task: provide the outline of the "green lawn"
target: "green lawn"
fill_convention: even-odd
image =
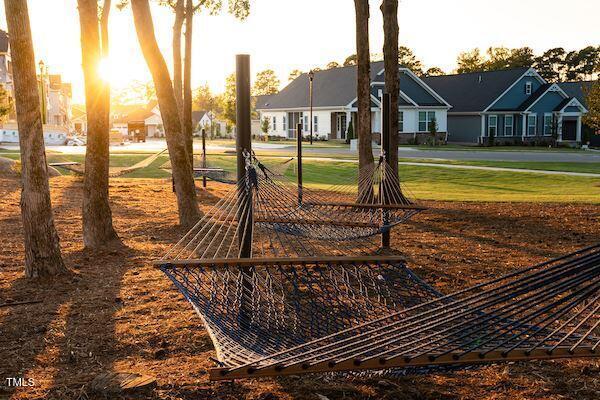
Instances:
[[[592,173],[600,174],[600,163],[587,163],[583,162],[579,163],[567,162],[528,162],[506,161],[460,160],[419,159],[414,159],[404,158],[399,161],[418,163],[430,163],[475,166],[480,166],[504,168],[526,169],[537,170],[575,172]]]
[[[421,145],[400,145],[403,147],[415,148],[425,150],[442,150],[467,151],[471,150],[484,151],[531,151],[554,152],[579,152],[584,150],[568,147],[552,148],[540,146],[494,146],[490,147],[482,146],[468,146],[453,144],[448,144],[446,145],[437,146]]]

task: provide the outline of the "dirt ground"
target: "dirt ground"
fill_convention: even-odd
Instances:
[[[325,399],[425,399],[600,399],[600,360],[519,363],[490,366],[470,371],[396,379],[347,380],[306,377],[218,383],[209,383],[206,369],[214,365],[208,358],[214,355],[211,342],[191,307],[161,272],[153,268],[149,262],[159,257],[185,233],[177,225],[177,214],[170,182],[163,180],[112,179],[110,191],[115,225],[125,246],[99,252],[83,250],[80,213],[82,184],[78,178],[60,177],[51,179],[53,205],[64,258],[72,273],[49,282],[27,281],[23,276],[23,246],[19,207],[19,181],[0,178],[0,236],[3,242],[0,257],[0,305],[8,301],[43,300],[40,304],[0,307],[0,398],[29,399],[82,399],[103,397],[90,391],[88,384],[97,374],[107,371],[137,372],[157,377],[157,386],[152,392],[122,397],[173,399]],[[443,292],[449,292],[514,269],[535,263],[600,241],[600,205],[427,202],[432,209],[419,215],[393,234],[393,245],[404,253],[415,271]],[[202,204],[214,203],[224,188],[211,182],[209,191],[199,191]],[[34,386],[15,389],[4,386],[6,377],[33,378]]]

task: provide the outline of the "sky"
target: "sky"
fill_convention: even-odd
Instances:
[[[192,83],[194,87],[207,83],[215,93],[223,90],[226,76],[234,71],[236,53],[250,53],[253,73],[269,68],[274,70],[285,87],[289,72],[295,69],[308,70],[313,67],[322,67],[330,61],[342,62],[349,55],[355,53],[354,16],[354,2],[350,0],[251,0],[251,15],[243,23],[226,14],[211,16],[204,14],[196,16],[194,22]],[[565,47],[568,51],[600,43],[600,25],[596,22],[600,11],[600,0],[570,0],[566,8],[564,0],[510,0],[494,1],[468,0],[400,0],[399,12],[400,42],[412,49],[426,67],[437,66],[448,72],[456,68],[456,56],[462,51],[477,47],[484,49],[490,46],[522,47],[531,46],[537,54],[551,47]],[[45,61],[50,73],[63,74],[63,80],[73,82],[73,99],[76,104],[84,102],[81,63],[80,34],[76,0],[28,0],[36,59]],[[151,78],[139,47],[130,9],[121,10],[111,10],[109,76],[114,89],[127,87],[132,80],[147,81]],[[152,9],[157,39],[167,61],[171,65],[171,39],[173,15],[170,9],[153,4]],[[371,0],[370,43],[372,53],[382,53],[383,37],[382,18],[379,10],[380,0]],[[0,5],[0,28],[6,29],[3,1]]]

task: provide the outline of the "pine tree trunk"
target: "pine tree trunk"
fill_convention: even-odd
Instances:
[[[108,53],[108,38],[107,29],[110,1],[106,1],[102,14],[102,46],[99,28],[97,0],[78,0],[78,8],[80,19],[81,33],[82,62],[85,87],[87,122],[87,138],[85,162],[83,200],[83,240],[86,248],[99,248],[119,240],[112,223],[112,215],[109,202],[109,133],[110,92],[108,83],[100,78],[98,71],[98,66],[103,55]]]
[[[180,117],[182,117],[183,104],[182,89],[182,53],[181,48],[182,28],[185,17],[185,6],[184,4],[185,0],[177,0],[174,6],[175,18],[173,26],[172,48],[173,64],[173,88],[178,109],[180,113]]]
[[[193,0],[186,0],[186,13],[185,22],[186,26],[185,35],[185,50],[184,65],[183,88],[183,110],[182,114],[183,122],[183,129],[186,140],[186,146],[190,160],[191,165],[193,166],[193,137],[192,114],[192,100],[191,77],[192,55],[192,42],[193,20],[193,15],[194,9],[193,4]]]
[[[25,275],[31,278],[51,276],[67,272],[61,256],[58,234],[55,229],[50,197],[40,104],[35,62],[28,10],[26,0],[5,0],[5,11],[12,57],[16,107],[21,158],[21,175],[22,179],[21,210],[24,231],[25,253]]]
[[[359,170],[361,171],[366,167],[374,163],[372,145],[371,118],[370,79],[370,64],[369,31],[368,27],[369,17],[369,4],[368,0],[354,0],[356,17],[356,37],[357,59],[357,87],[358,109],[357,129],[359,160]],[[363,188],[359,187],[359,198],[367,198],[371,197],[366,192],[372,190],[371,186],[369,185]],[[362,181],[369,183],[368,179]]]
[[[180,224],[190,226],[197,222],[200,216],[197,202],[192,170],[187,153],[176,101],[167,66],[157,44],[148,0],[132,0],[131,5],[138,39],[144,56],[153,78],[166,136],[177,199]]]
[[[399,186],[398,167],[398,146],[399,142],[398,137],[399,123],[398,114],[400,83],[399,85],[398,47],[399,49],[398,40],[399,33],[398,18],[398,0],[383,0],[380,8],[383,15],[384,35],[384,44],[383,48],[385,73],[384,74],[386,91],[390,96],[391,109],[390,122],[390,146],[392,150],[391,154],[387,155],[387,162],[395,173],[393,178]]]

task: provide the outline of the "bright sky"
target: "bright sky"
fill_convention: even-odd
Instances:
[[[353,0],[251,0],[251,16],[242,23],[227,15],[217,16],[200,15],[195,18],[193,50],[193,86],[208,83],[215,92],[223,91],[225,76],[234,71],[235,53],[251,53],[253,73],[268,68],[274,69],[284,85],[290,71],[296,69],[307,70],[334,60],[340,62],[355,51]],[[504,0],[495,2],[476,0],[400,0],[400,42],[411,48],[427,67],[438,66],[447,71],[454,69],[456,57],[459,52],[476,47],[502,46],[511,47],[530,46],[537,52],[560,46],[571,49],[600,44],[600,25],[596,22],[600,11],[600,2],[593,0],[570,0],[567,7],[563,0]],[[64,80],[73,82],[74,102],[83,102],[79,22],[75,0],[28,0],[36,57],[48,65],[50,73],[61,73]],[[110,27],[111,43],[111,82],[115,88],[126,87],[131,80],[151,80],[138,45],[130,9],[119,11],[115,9],[111,13]],[[167,61],[171,62],[171,34],[173,15],[169,8],[152,5],[157,39]],[[380,53],[383,41],[382,20],[378,0],[371,0],[370,41],[372,53]],[[0,27],[6,29],[5,18],[1,17]],[[0,15],[4,15],[3,1],[0,5]]]

